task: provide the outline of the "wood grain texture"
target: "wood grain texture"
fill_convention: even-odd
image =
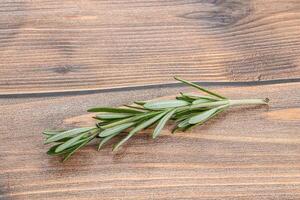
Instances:
[[[66,0],[62,1],[46,0],[23,1],[3,0],[0,3],[0,93],[16,93],[60,91],[118,87],[173,82],[172,75],[180,75],[191,80],[204,81],[252,81],[295,78],[300,78],[300,2],[296,0],[155,0],[148,1],[136,0]]]
[[[43,145],[43,138],[40,132],[47,128],[61,128],[72,127],[88,123],[84,110],[89,107],[97,105],[119,105],[139,99],[150,99],[155,97],[177,93],[181,88],[148,89],[141,91],[119,92],[72,96],[44,98],[0,99],[0,108],[1,112],[0,123],[0,200],[63,199],[204,199],[300,199],[300,120],[299,116],[300,98],[300,83],[283,84],[249,87],[218,87],[216,91],[233,98],[266,97],[271,98],[270,107],[251,107],[235,108],[221,115],[206,124],[187,133],[180,133],[172,135],[166,130],[157,140],[152,140],[147,132],[139,134],[132,139],[117,153],[111,153],[111,146],[107,146],[101,152],[96,152],[96,145],[92,144],[82,150],[64,164],[60,163],[58,158],[49,157],[45,153],[48,147]]]

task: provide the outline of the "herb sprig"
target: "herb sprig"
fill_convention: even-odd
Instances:
[[[204,88],[194,83],[175,77],[176,80],[193,87],[206,94],[204,95],[196,94],[182,93],[172,100],[162,100],[146,102],[144,101],[137,101],[132,105],[126,105],[122,108],[104,107],[89,108],[88,112],[93,112],[97,113],[94,118],[98,120],[94,127],[74,128],[76,129],[57,131],[44,131],[43,133],[46,137],[45,144],[55,144],[46,152],[50,155],[63,155],[63,161],[66,160],[78,150],[86,145],[91,141],[95,139],[99,140],[98,150],[100,150],[105,144],[124,131],[128,134],[114,145],[113,151],[117,150],[132,137],[139,132],[155,124],[154,130],[152,134],[153,139],[157,137],[168,121],[173,121],[175,124],[172,133],[176,131],[185,131],[191,128],[202,124],[232,106],[251,104],[268,104],[269,99],[253,99],[231,100],[221,95]]]

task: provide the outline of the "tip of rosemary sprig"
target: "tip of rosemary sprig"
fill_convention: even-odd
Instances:
[[[220,99],[227,99],[227,98],[221,95],[211,91],[205,88],[200,86],[200,85],[193,83],[189,81],[187,81],[178,77],[174,76],[174,79],[179,81],[185,84],[195,88],[199,90],[212,96],[216,97]]]

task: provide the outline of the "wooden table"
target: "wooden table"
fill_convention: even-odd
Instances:
[[[296,0],[145,0],[66,0],[62,1],[44,0],[1,0],[0,5],[0,192],[0,200],[31,199],[214,199],[300,199],[300,1]],[[116,153],[111,153],[111,144],[98,153],[95,144],[89,145],[65,163],[59,162],[59,158],[50,157],[45,154],[49,146],[43,145],[42,130],[49,128],[69,128],[93,123],[85,112],[87,108],[98,105],[117,106],[137,100],[149,99],[176,94],[180,91],[194,91],[178,84],[172,79],[175,74],[189,80],[200,82],[204,85],[232,98],[270,97],[270,107],[246,107],[232,109],[204,125],[189,132],[171,135],[168,127],[158,139],[152,141],[148,131],[137,135]]]

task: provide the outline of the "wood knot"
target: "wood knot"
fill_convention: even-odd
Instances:
[[[214,6],[205,6],[201,5],[201,11],[196,11],[185,14],[180,17],[182,17],[188,19],[200,20],[209,25],[218,27],[223,26],[228,26],[232,25],[236,23],[240,20],[248,16],[252,11],[251,5],[250,5],[249,1],[226,0],[225,0],[221,1],[214,1],[214,3],[210,3]]]

